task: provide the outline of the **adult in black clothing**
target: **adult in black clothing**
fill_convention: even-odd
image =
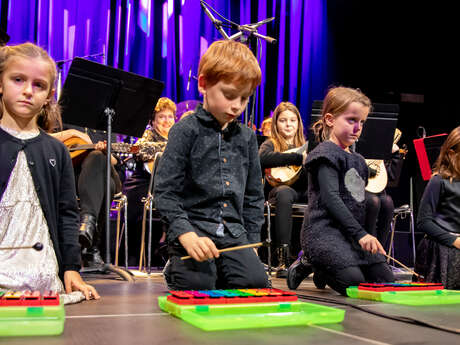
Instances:
[[[132,175],[128,177],[124,185],[124,189],[128,199],[128,227],[130,231],[129,251],[130,255],[128,259],[130,265],[136,265],[138,257],[137,256],[140,250],[142,229],[144,204],[141,200],[148,195],[148,189],[152,173],[154,169],[155,161],[150,158],[146,161],[141,157],[136,157],[136,163],[134,171]],[[153,143],[167,143],[169,131],[174,124],[176,119],[176,106],[174,102],[167,97],[163,97],[158,100],[150,121],[142,136],[137,142],[138,145]],[[153,235],[156,236],[153,243],[165,241],[165,233],[162,225],[160,231],[155,231]]]
[[[366,205],[366,211],[365,228],[369,234],[374,235],[385,248],[391,228],[391,224],[394,208],[393,200],[390,194],[388,194],[385,187],[385,189],[378,193],[373,193],[367,190],[365,191]],[[405,150],[401,150],[395,143],[393,146],[391,159],[383,161],[388,177],[388,186],[392,187],[398,185],[404,159],[405,155]],[[374,175],[371,167],[369,167],[371,179]]]
[[[101,254],[102,235],[105,225],[106,169],[106,163],[107,157],[104,152],[106,148],[106,132],[76,126],[66,125],[65,130],[53,134],[56,138],[65,143],[76,138],[82,142],[87,144],[96,143],[95,149],[84,153],[80,156],[74,158],[74,171],[76,180],[77,194],[79,198],[80,216],[80,223],[79,242],[83,249],[82,253],[83,265],[89,267],[100,266],[104,264]],[[119,168],[119,163],[113,155],[111,158],[112,167],[111,182],[110,180],[111,200],[113,195],[120,192],[122,186],[120,175],[115,167]],[[115,138],[111,138],[115,142]]]
[[[271,127],[271,138],[266,140],[260,147],[259,152],[261,167],[265,172],[265,191],[270,202],[276,205],[276,211],[274,228],[273,241],[277,249],[279,265],[277,271],[277,277],[286,277],[289,264],[292,240],[292,204],[296,202],[306,202],[307,179],[302,165],[306,155],[305,145],[306,141],[304,136],[302,120],[299,111],[295,105],[289,102],[281,102],[274,111]],[[274,168],[281,167],[277,170],[283,172],[283,169],[288,172],[298,169],[297,173],[289,180],[276,181],[277,176]],[[293,151],[288,153],[287,149]]]

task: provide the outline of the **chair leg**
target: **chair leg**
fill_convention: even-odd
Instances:
[[[148,261],[147,266],[148,274],[152,273],[151,272],[151,259],[152,239],[152,214],[153,200],[154,199],[150,198],[149,205],[149,227],[148,246],[148,250],[147,259]]]
[[[410,209],[410,229],[412,238],[412,242],[413,260],[413,267],[415,267],[416,259],[416,248],[415,237],[414,222],[414,218],[412,209]]]
[[[128,201],[126,196],[124,196],[124,232],[125,238],[124,237],[125,256],[125,268],[128,269]]]
[[[119,247],[120,236],[122,236],[120,233],[120,217],[121,219],[120,210],[120,203],[117,208],[117,223],[116,230],[117,228],[116,235],[116,239],[115,256],[115,260],[114,262],[115,266],[118,266]]]
[[[146,221],[147,203],[144,203],[143,218],[142,224],[141,243],[140,253],[139,264],[139,271],[142,271],[143,264],[143,260],[145,255],[145,233]]]
[[[271,252],[271,206],[269,202],[266,202],[267,212],[267,241],[266,239],[267,246],[267,259],[268,271],[268,275],[271,276],[272,271]]]
[[[391,234],[390,241],[387,252],[391,257],[394,257],[394,241],[395,229],[397,217],[397,215],[394,215],[392,220],[391,223]],[[389,265],[390,261],[390,258],[387,258],[387,262]],[[394,266],[394,261],[393,264]]]

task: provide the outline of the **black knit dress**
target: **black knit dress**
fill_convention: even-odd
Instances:
[[[365,187],[368,177],[368,169],[364,159],[360,154],[346,151],[331,141],[325,141],[318,145],[307,157],[306,167],[308,174],[308,198],[309,202],[307,216],[304,222],[301,238],[302,242],[302,248],[307,255],[309,260],[314,266],[333,272],[352,266],[366,265],[385,262],[384,256],[380,254],[372,254],[362,249],[357,241],[368,233],[364,230],[365,208]],[[324,165],[335,170],[338,175],[339,197],[338,212],[334,214],[326,207],[327,200],[322,200],[318,179],[318,169]],[[327,198],[333,197],[327,194]]]

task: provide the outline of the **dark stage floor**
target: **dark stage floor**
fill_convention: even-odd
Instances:
[[[114,276],[91,275],[84,278],[94,284],[102,296],[101,300],[80,303],[66,307],[66,317],[64,334],[54,337],[0,338],[0,342],[11,345],[56,344],[108,345],[129,344],[175,344],[223,345],[230,344],[247,345],[262,344],[266,345],[311,344],[355,344],[460,344],[460,336],[454,334],[391,320],[369,314],[347,306],[336,306],[346,309],[345,320],[340,324],[314,326],[269,328],[227,331],[205,332],[161,311],[157,303],[157,297],[163,295],[167,292],[161,277],[137,278],[135,283],[127,283]],[[420,307],[410,307],[341,297],[330,289],[316,290],[310,278],[303,282],[297,291],[299,294],[325,297],[362,306],[367,309],[392,315],[407,316],[457,329],[460,324],[460,305]],[[273,278],[273,284],[275,288],[287,289],[285,280]]]

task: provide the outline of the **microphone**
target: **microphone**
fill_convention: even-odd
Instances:
[[[272,17],[265,19],[256,23],[249,25],[250,26],[254,28],[257,28],[262,25],[270,22],[274,20],[275,18],[276,17]]]
[[[259,38],[263,39],[269,43],[273,44],[277,42],[278,41],[274,38],[268,36],[260,35],[260,34],[256,32],[255,31],[252,35]]]
[[[25,246],[7,247],[0,247],[0,250],[6,250],[23,249],[33,249],[37,251],[41,251],[43,249],[43,245],[41,242],[37,242],[33,245],[31,246]]]
[[[190,68],[188,76],[187,86],[186,87],[186,91],[189,91],[190,86],[191,76],[192,69]]]
[[[224,38],[228,40],[230,38],[222,28],[222,23],[221,21],[216,19],[212,14],[202,0],[200,3],[204,11],[216,28],[222,35]]]

